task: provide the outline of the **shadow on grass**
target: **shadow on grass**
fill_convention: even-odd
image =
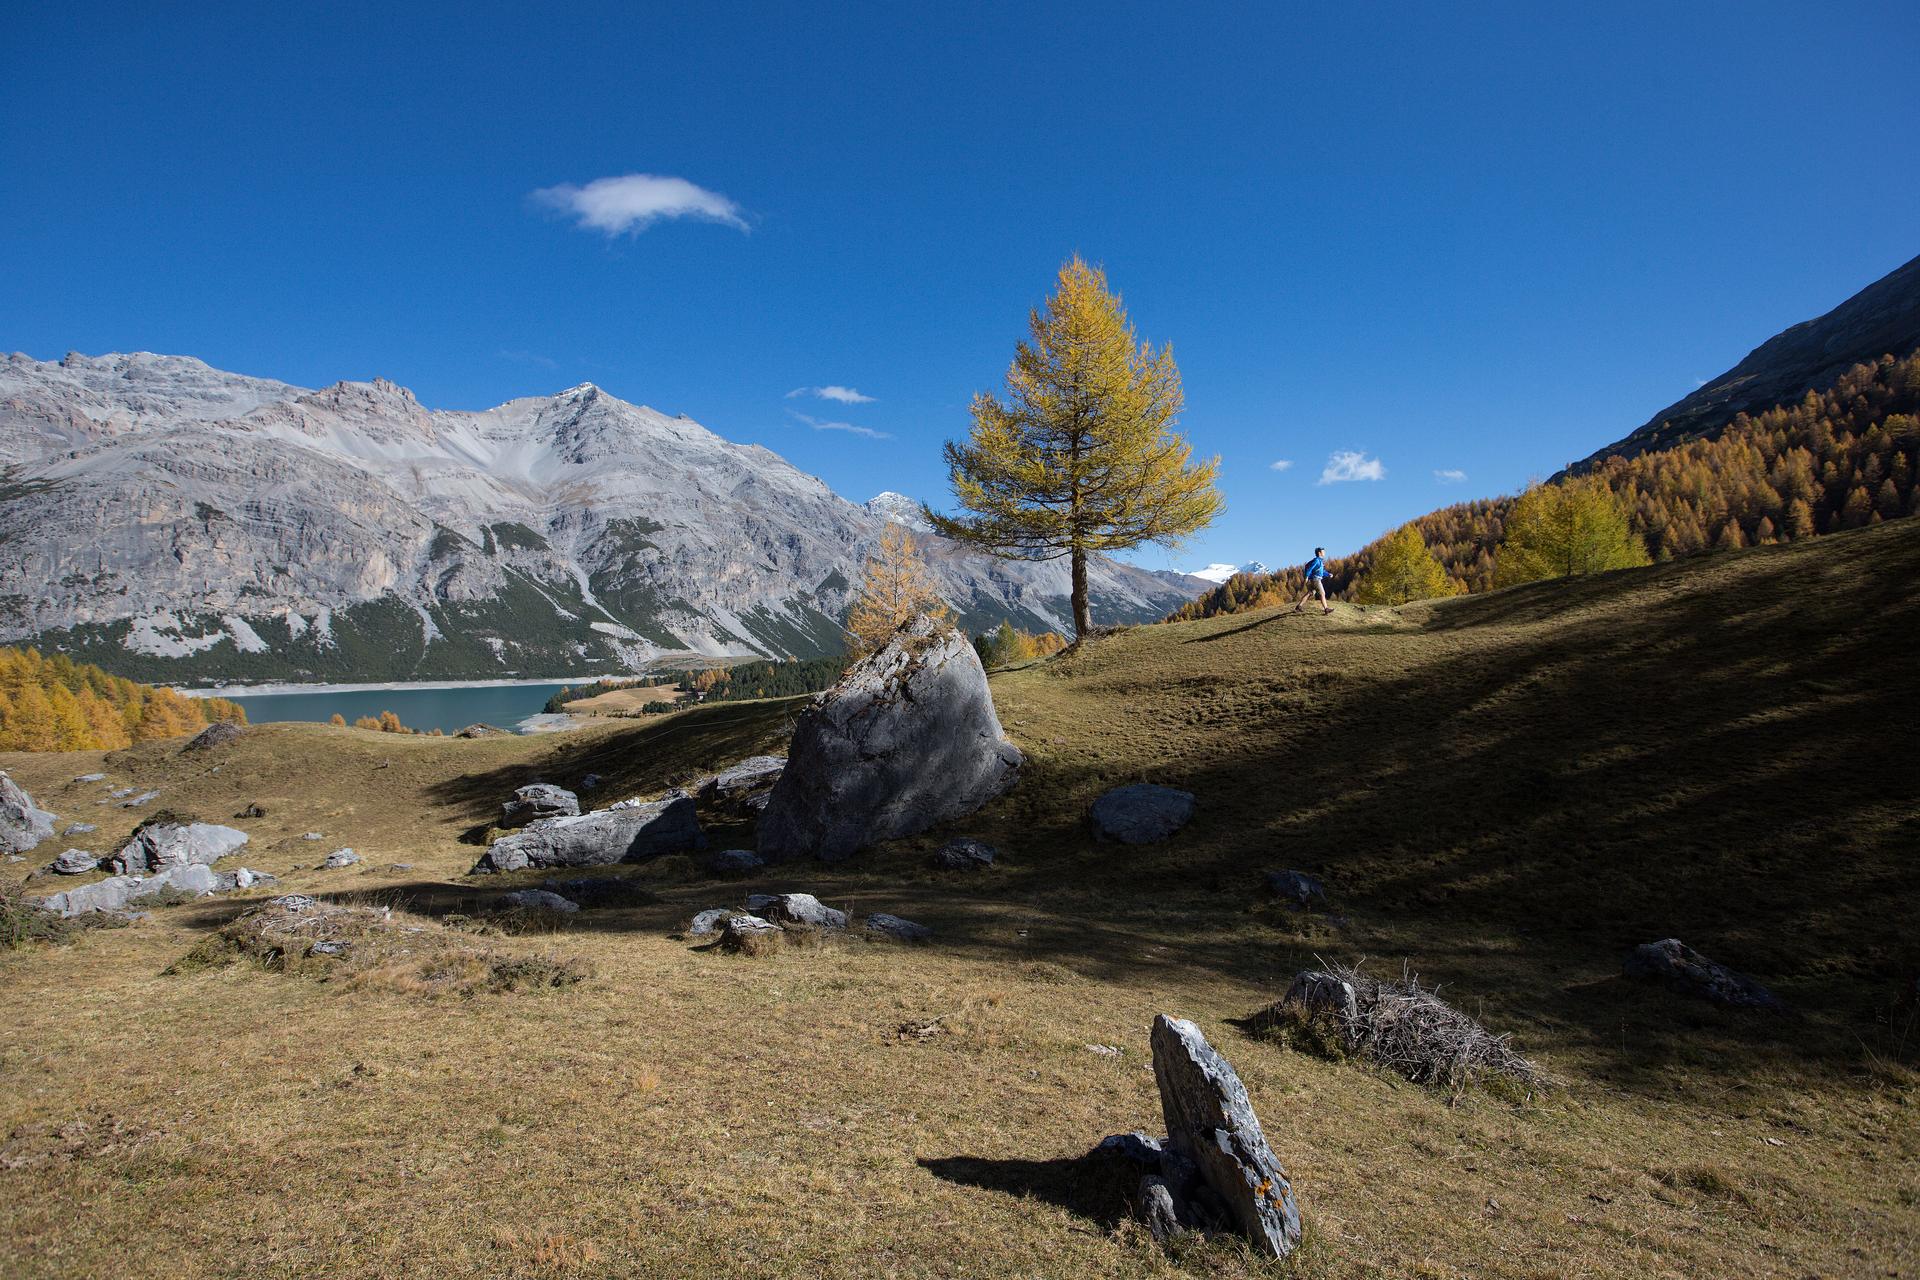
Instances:
[[[1138,1166],[1115,1156],[1092,1152],[1084,1156],[1046,1160],[993,1159],[963,1155],[920,1159],[917,1163],[941,1181],[998,1192],[1021,1199],[1034,1199],[1053,1204],[1111,1231],[1130,1216],[1129,1197],[1141,1174]]]

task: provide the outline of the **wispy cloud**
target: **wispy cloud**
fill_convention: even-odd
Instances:
[[[535,202],[574,217],[579,228],[601,231],[610,237],[642,231],[658,220],[686,218],[723,224],[745,232],[750,230],[739,206],[731,199],[681,178],[637,173],[597,179],[583,185],[565,184],[536,190],[531,196]]]
[[[1438,469],[1433,472],[1434,478],[1441,483],[1446,484],[1461,483],[1467,479],[1467,475],[1463,470],[1455,469]]]
[[[848,404],[860,404],[875,403],[875,398],[864,394],[854,388],[837,385],[799,387],[787,393],[785,398],[789,399],[806,396]]]
[[[889,433],[845,422],[821,420],[797,411],[789,410],[790,414],[801,422],[817,431],[841,431],[872,439],[892,439]]]
[[[1384,465],[1377,459],[1369,458],[1361,451],[1340,450],[1332,453],[1317,483],[1322,485],[1339,482],[1362,481],[1377,481],[1383,479],[1385,472]]]
[[[1292,468],[1294,464],[1292,460],[1280,459],[1269,464],[1269,469],[1276,472],[1283,472]]]
[[[545,369],[557,368],[557,361],[538,353],[526,350],[502,349],[496,352],[496,357],[510,362],[533,365]]]

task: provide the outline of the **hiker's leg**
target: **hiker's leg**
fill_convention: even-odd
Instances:
[[[1325,589],[1325,579],[1317,579],[1315,583],[1324,615],[1332,613]]]

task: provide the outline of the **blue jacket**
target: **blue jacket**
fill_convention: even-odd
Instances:
[[[1324,557],[1315,555],[1306,566],[1306,577],[1308,581],[1329,577]]]

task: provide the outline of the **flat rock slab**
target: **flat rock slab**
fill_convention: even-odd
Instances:
[[[1023,757],[1002,731],[981,665],[969,641],[954,629],[922,617],[857,665],[801,715],[784,769],[759,822],[759,853],[771,863],[809,856],[836,862],[869,845],[921,832],[941,822],[964,817],[1007,791],[1015,783]]]
[[[871,913],[865,920],[864,928],[870,933],[898,941],[914,943],[928,941],[934,934],[930,928],[900,917],[886,913]]]
[[[506,871],[529,867],[589,866],[641,861],[658,855],[699,849],[703,841],[692,798],[683,794],[652,803],[629,803],[583,815],[542,820],[517,833],[497,840],[473,867],[474,872]]]
[[[504,904],[512,909],[545,911],[569,914],[580,911],[579,904],[554,892],[540,889],[525,889],[507,893],[503,898]]]
[[[1090,810],[1095,838],[1133,845],[1153,843],[1168,839],[1191,820],[1197,810],[1193,793],[1154,784],[1133,784],[1108,791],[1096,800]]]
[[[822,929],[845,929],[849,923],[847,913],[825,906],[813,895],[802,893],[790,893],[771,896],[759,902],[757,909],[766,919],[784,925],[794,925]],[[752,906],[756,899],[750,899],[748,903]]]
[[[1169,1134],[1168,1145],[1195,1165],[1200,1179],[1224,1204],[1228,1217],[1259,1251],[1276,1258],[1286,1257],[1300,1242],[1301,1224],[1288,1177],[1267,1143],[1242,1082],[1230,1064],[1208,1041],[1193,1022],[1164,1015],[1157,1016],[1151,1034],[1154,1070]]]
[[[969,838],[956,838],[941,846],[930,855],[929,862],[935,868],[946,870],[976,870],[992,867],[999,852],[992,846],[980,840]]]
[[[89,851],[69,848],[56,857],[48,868],[57,874],[68,875],[85,874],[96,869],[100,860],[97,855]]]
[[[150,898],[169,890],[197,897],[221,891],[223,887],[220,875],[204,864],[175,865],[153,876],[117,875],[40,899],[41,908],[66,917],[123,910],[143,899]]]
[[[512,799],[503,804],[501,825],[508,827],[523,826],[535,821],[552,818],[578,815],[581,811],[576,793],[553,785],[541,783],[522,787],[514,792]]]
[[[320,865],[321,869],[341,869],[361,862],[361,856],[351,848],[343,848],[334,851],[326,856]]]
[[[1623,969],[1627,977],[1658,982],[1680,992],[1727,1006],[1779,1010],[1784,1008],[1783,1003],[1759,982],[1706,957],[1673,937],[1637,947],[1627,957]]]
[[[0,772],[0,853],[23,854],[53,835],[56,816],[36,806],[27,792],[4,772]]]
[[[125,845],[107,860],[116,873],[136,875],[155,873],[173,866],[213,863],[237,851],[249,842],[247,834],[237,829],[218,824],[153,822],[139,828]]]

